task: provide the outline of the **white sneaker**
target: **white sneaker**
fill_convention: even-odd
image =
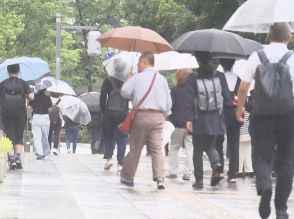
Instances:
[[[117,169],[118,172],[121,172],[123,167],[122,165],[118,164]]]
[[[55,148],[53,148],[52,151],[53,154],[57,156],[59,153],[57,149]]]
[[[114,163],[112,159],[107,159],[106,164],[105,162],[104,170],[110,170]]]
[[[70,154],[71,152],[71,150],[69,149],[67,149],[67,153]]]

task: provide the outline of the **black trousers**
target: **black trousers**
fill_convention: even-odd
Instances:
[[[56,149],[58,149],[59,142],[60,140],[61,124],[59,123],[50,123],[50,128],[48,137],[48,141],[51,149],[52,142],[52,138],[54,135],[54,143],[53,147]]]
[[[211,167],[213,170],[218,166],[220,165],[220,160],[219,155],[215,147],[217,136],[211,135],[193,135],[193,157],[194,173],[196,181],[199,181],[203,179],[203,152],[207,152],[206,153],[210,161]]]
[[[271,176],[272,172],[272,165],[276,145],[276,171],[277,175],[275,197],[275,206],[277,210],[287,209],[287,201],[292,189],[293,178],[294,146],[294,136],[293,132],[294,128],[294,112],[286,116],[274,117],[251,116],[250,120],[249,131],[252,142],[252,156],[253,166],[256,176],[256,182],[257,192],[259,196],[264,189],[272,187],[272,180]]]
[[[231,178],[236,178],[239,168],[239,155],[240,135],[240,128],[239,126],[233,127],[227,127],[227,148],[229,156],[229,164],[228,177]],[[223,149],[224,135],[223,137],[222,135],[217,137],[216,146],[216,148],[219,154],[222,168],[223,171],[224,169],[224,156]]]
[[[101,129],[100,131],[98,126],[96,127],[88,127],[88,133],[89,139],[91,146],[91,150],[92,154],[97,154],[98,152],[100,142],[101,138]]]
[[[102,122],[103,126],[103,134],[105,146],[104,153],[104,159],[108,159],[112,158],[113,154],[116,144],[117,142],[117,160],[119,165],[122,165],[124,160],[126,148],[126,146],[128,142],[128,135],[127,135],[123,133],[118,129],[118,125],[124,120],[125,116],[121,116],[111,115],[106,113],[103,116]]]
[[[223,147],[224,139],[224,135],[218,135],[216,141],[215,147],[218,152],[220,158],[221,168],[222,172],[224,172],[224,152]]]

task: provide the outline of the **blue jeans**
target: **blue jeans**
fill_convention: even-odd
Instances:
[[[78,134],[79,130],[79,126],[70,126],[66,128],[66,143],[67,149],[70,149],[70,144],[73,143],[73,153],[75,153],[77,144]]]
[[[103,117],[103,133],[104,137],[105,145],[104,159],[108,159],[112,158],[114,149],[115,149],[115,145],[117,144],[117,160],[119,165],[122,165],[124,160],[127,142],[128,142],[128,136],[120,131],[117,127],[122,121],[123,121],[124,117],[118,116],[112,116],[105,114]]]

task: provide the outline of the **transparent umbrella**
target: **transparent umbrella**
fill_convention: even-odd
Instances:
[[[87,125],[91,120],[91,116],[87,106],[83,101],[76,97],[70,96],[62,96],[59,105],[60,109],[62,114],[66,116],[73,121],[78,123],[80,124]]]
[[[51,92],[63,94],[76,96],[76,94],[72,87],[65,82],[61,80],[58,80],[52,77],[46,77],[42,79],[41,82],[46,82],[48,81],[52,84],[46,89]]]
[[[249,0],[244,3],[238,8],[227,22],[223,28],[225,30],[243,32],[263,33],[267,33],[271,24],[275,22],[289,22],[291,27],[291,31],[294,32],[294,0]]]

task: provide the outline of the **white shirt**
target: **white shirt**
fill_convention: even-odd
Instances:
[[[252,53],[244,67],[240,69],[240,76],[241,80],[247,82],[251,83],[254,80],[255,76],[256,69],[261,63],[261,62],[257,53],[258,52],[253,52],[255,53]],[[264,51],[268,59],[271,63],[275,63],[279,61],[285,54],[288,50],[286,45],[282,43],[272,43],[266,47],[265,46]],[[294,55],[293,55],[288,59],[287,64],[289,65],[290,69],[290,74],[293,79],[294,77]],[[293,94],[294,92],[294,85],[293,87]]]
[[[158,110],[162,111],[166,115],[170,115],[171,113],[172,99],[171,101],[170,91],[166,79],[158,72],[152,88],[150,92],[147,97],[143,103],[138,109],[151,109]],[[133,107],[134,105],[135,107],[147,91],[150,85],[154,75],[154,72],[157,72],[157,70],[150,68],[146,68],[143,72],[136,74],[131,78],[124,83],[121,89],[121,95],[125,98],[132,100]]]
[[[228,86],[229,89],[232,93],[235,89],[236,83],[237,83],[238,77],[237,75],[230,71],[228,71],[224,73]]]

